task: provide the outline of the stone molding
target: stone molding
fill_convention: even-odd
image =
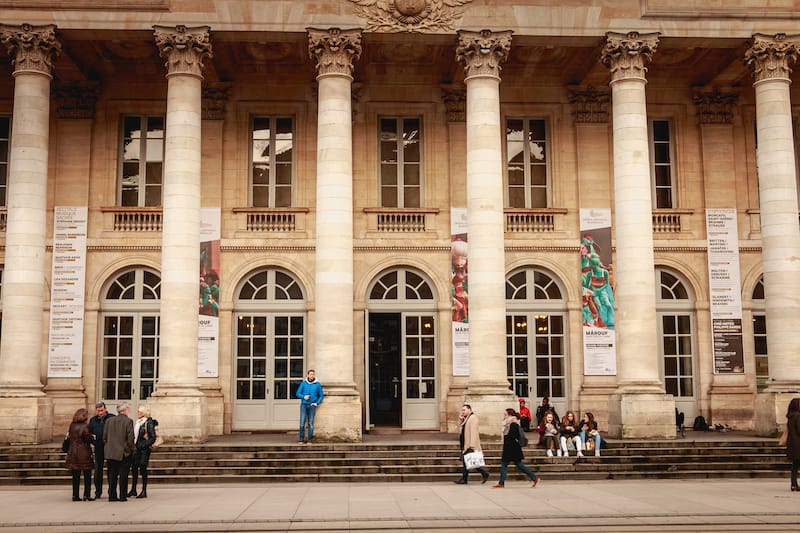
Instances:
[[[607,32],[605,45],[601,53],[601,62],[610,69],[612,82],[623,79],[646,79],[645,75],[647,71],[646,65],[652,60],[652,54],[656,51],[659,41],[660,32],[643,34],[633,31],[627,33]]]
[[[210,26],[189,27],[179,25],[174,27],[154,26],[154,38],[159,49],[160,57],[166,59],[167,77],[176,74],[186,74],[202,78],[203,60],[213,57],[212,48],[210,41]]]
[[[225,115],[225,107],[229,99],[229,95],[232,85],[231,83],[203,83],[202,88],[202,120],[223,120]]]
[[[354,62],[359,59],[362,51],[361,42],[362,32],[360,28],[345,30],[338,28],[322,29],[308,28],[309,48],[309,57],[316,60],[317,78],[330,75],[337,75],[352,78],[354,67]]]
[[[93,119],[95,116],[97,101],[101,92],[101,87],[99,82],[72,82],[65,84],[55,84],[53,90],[55,101],[55,113],[57,118],[72,119]]]
[[[445,85],[441,87],[442,93],[442,97],[446,110],[448,122],[466,122],[466,86],[453,84],[452,85]]]
[[[501,65],[508,57],[511,46],[512,34],[511,30],[496,32],[485,29],[478,31],[459,30],[457,33],[458,37],[458,44],[456,50],[456,57],[459,63],[463,64],[465,71],[466,79],[478,76],[500,78]]]
[[[608,123],[610,114],[609,111],[609,106],[611,99],[610,93],[606,90],[598,89],[591,85],[584,87],[571,87],[569,99],[575,110],[574,117],[574,123]]]
[[[738,100],[739,95],[737,93],[725,92],[716,89],[709,92],[696,92],[693,96],[693,100],[697,110],[697,118],[698,124],[732,124],[733,120],[733,110]]]
[[[53,63],[61,53],[61,44],[56,38],[55,34],[56,24],[34,26],[27,23],[18,26],[6,25],[0,25],[0,41],[6,46],[8,53],[12,58],[12,64],[14,68],[14,74],[26,71],[42,73],[52,78]]]
[[[367,19],[366,30],[374,32],[431,32],[452,30],[455,20],[461,17],[464,11],[463,6],[472,2],[472,0],[348,0],[356,4],[355,11],[357,15]]]
[[[778,33],[773,36],[755,33],[750,47],[745,54],[744,62],[753,69],[755,83],[771,79],[778,79],[789,80],[792,71],[791,66],[796,62],[800,45],[800,35],[787,35],[783,33]]]

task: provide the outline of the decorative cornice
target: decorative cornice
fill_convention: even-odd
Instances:
[[[466,122],[466,86],[459,84],[457,85],[445,85],[441,87],[444,102],[447,114],[447,122]]]
[[[493,32],[487,29],[477,31],[458,30],[458,43],[456,51],[456,57],[459,63],[464,65],[466,79],[477,76],[500,78],[501,64],[506,61],[511,47],[512,31]]]
[[[800,35],[787,35],[783,33],[779,33],[772,36],[755,33],[750,48],[745,52],[744,62],[752,68],[756,84],[757,82],[773,79],[789,80],[792,71],[791,66],[796,62],[800,45]]]
[[[370,246],[372,245],[354,246],[353,249],[354,253],[397,252],[424,252],[429,253],[450,252],[452,247],[448,244],[439,246],[435,245],[429,246],[422,246],[404,245],[394,246],[378,245]]]
[[[623,79],[639,79],[646,80],[645,75],[647,71],[646,65],[651,61],[652,55],[656,50],[659,42],[658,38],[659,32],[643,34],[633,31],[627,33],[607,32],[605,46],[601,53],[600,61],[611,71],[612,82]]]
[[[154,37],[161,57],[166,59],[167,77],[177,74],[187,74],[202,78],[203,60],[213,57],[212,48],[210,41],[210,26],[204,26],[188,28],[182,24],[174,27],[154,26]]]
[[[361,45],[362,29],[342,30],[338,28],[323,29],[307,28],[309,43],[309,54],[311,58],[316,60],[317,78],[330,75],[344,76],[352,79],[355,61],[360,57],[362,49]]]
[[[0,41],[6,46],[8,53],[11,57],[15,75],[21,72],[36,72],[52,77],[53,66],[54,62],[61,53],[61,45],[55,35],[56,25],[46,25],[36,26],[29,24],[23,24],[18,26],[0,25]]]
[[[463,13],[463,6],[473,0],[348,0],[356,4],[355,11],[357,15],[367,19],[366,30],[373,32],[435,32],[452,30],[455,20],[461,17]]]
[[[65,84],[56,84],[53,88],[55,103],[55,111],[57,118],[76,119],[94,119],[96,108],[95,110],[96,103],[101,91],[100,82],[72,82]]]
[[[609,106],[611,99],[609,92],[606,90],[600,90],[592,86],[585,87],[571,87],[569,101],[574,106],[575,112],[574,123],[609,123]]]
[[[710,92],[696,92],[693,96],[694,103],[697,108],[697,116],[698,124],[732,124],[733,120],[733,109],[737,102],[739,96],[737,93],[723,92],[716,89]]]
[[[209,83],[207,82],[202,84],[202,120],[223,120],[225,115],[225,107],[229,99],[229,95],[232,83]]]
[[[229,252],[314,252],[317,248],[314,246],[304,246],[298,245],[290,246],[254,245],[221,245],[219,250]]]

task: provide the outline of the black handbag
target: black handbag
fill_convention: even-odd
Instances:
[[[68,434],[67,434],[64,439],[61,446],[62,452],[67,453],[69,449],[70,445],[70,439]]]

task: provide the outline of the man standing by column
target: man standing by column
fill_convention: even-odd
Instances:
[[[126,403],[117,404],[117,411],[118,415],[108,420],[105,424],[103,436],[104,444],[104,450],[108,465],[109,501],[127,501],[128,483],[128,478],[134,447],[134,439],[133,422],[128,416],[130,406]],[[119,481],[119,492],[117,491],[118,479]]]
[[[301,399],[300,410],[300,422],[298,442],[304,444],[312,442],[314,430],[314,420],[317,407],[321,404],[324,397],[323,389],[321,384],[315,377],[315,371],[311,368],[307,374],[307,378],[300,385],[297,390],[296,397]],[[305,437],[305,427],[307,422],[308,428],[307,440]]]
[[[108,412],[104,402],[97,402],[95,406],[96,408],[96,415],[90,419],[88,426],[93,437],[95,464],[94,482],[95,492],[95,499],[99,499],[102,495],[103,472],[105,464],[104,445],[104,428],[106,419],[115,416]]]

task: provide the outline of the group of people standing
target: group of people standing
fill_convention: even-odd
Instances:
[[[128,497],[147,498],[148,468],[151,451],[156,439],[156,427],[159,423],[151,417],[147,406],[141,404],[137,410],[137,418],[135,422],[128,417],[130,407],[126,402],[116,405],[117,415],[109,413],[104,402],[95,403],[96,414],[89,420],[87,408],[80,408],[75,412],[68,431],[69,445],[66,458],[66,467],[72,472],[72,501],[93,501],[103,496],[103,466],[108,467],[108,501],[127,501]],[[83,498],[79,497],[81,475],[84,482]],[[91,495],[92,473],[94,469],[94,496]],[[128,479],[132,469],[132,487],[128,490]],[[137,484],[141,476],[141,492],[137,493]]]

